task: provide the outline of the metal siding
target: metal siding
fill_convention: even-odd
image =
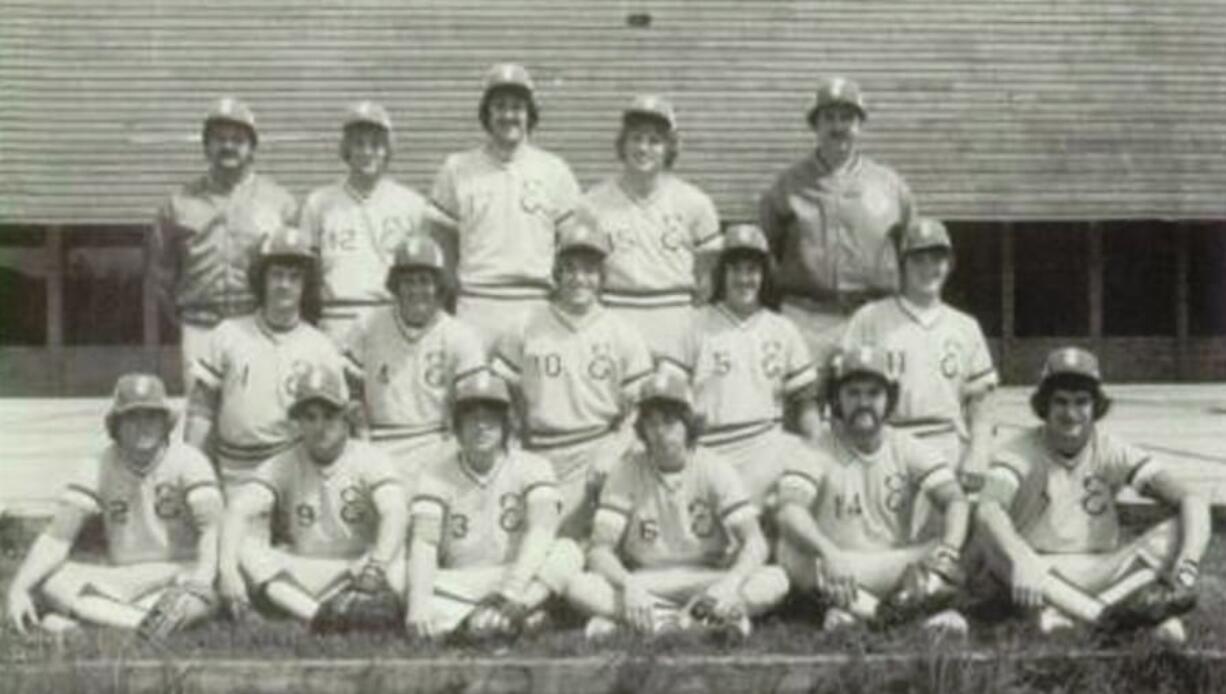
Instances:
[[[713,195],[725,219],[753,217],[755,197],[777,171],[813,145],[802,117],[818,75],[837,73],[859,78],[871,101],[866,150],[905,174],[928,212],[955,219],[1220,218],[1226,216],[1226,69],[1226,2],[1146,1],[745,2],[729,0],[641,2],[397,2],[369,0],[337,3],[109,0],[105,3],[5,0],[0,15],[0,223],[129,223],[146,221],[166,193],[204,167],[197,138],[200,117],[214,97],[230,92],[251,102],[261,125],[260,170],[273,174],[299,196],[342,173],[335,146],[339,116],[346,102],[367,97],[385,101],[397,122],[395,175],[424,192],[444,154],[481,141],[475,110],[481,75],[490,62],[515,59],[528,65],[539,85],[543,116],[538,141],[567,158],[586,187],[617,169],[611,147],[619,111],[633,92],[670,93],[679,107],[684,143],[677,170]],[[650,12],[650,28],[627,26],[630,12]]]

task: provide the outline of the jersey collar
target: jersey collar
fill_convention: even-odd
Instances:
[[[438,325],[444,312],[441,310],[436,310],[429,320],[423,326],[414,326],[405,322],[397,305],[393,304],[390,308],[392,312],[394,322],[403,338],[410,343],[415,343],[431,332],[436,325]]]
[[[504,151],[487,141],[483,146],[482,150],[485,155],[490,161],[499,166],[505,167],[521,161],[526,157],[532,146],[530,142],[525,141],[508,153]]]
[[[352,185],[347,176],[343,181],[342,188],[348,196],[358,203],[364,203],[368,202],[378,194],[385,181],[385,177],[381,176],[368,193],[364,193]]]
[[[635,193],[627,183],[624,175],[619,175],[616,180],[617,187],[619,191],[628,201],[637,206],[650,206],[664,195],[666,188],[671,180],[671,176],[667,173],[660,173],[653,190],[646,196],[641,196]]]
[[[817,172],[819,177],[832,176],[841,176],[852,175],[858,172],[862,165],[862,158],[859,151],[853,152],[850,158],[841,169],[836,169],[826,161],[819,149],[815,148],[813,158]]]
[[[549,309],[557,321],[573,332],[577,332],[600,318],[604,312],[603,304],[597,301],[583,316],[575,316],[561,309],[553,301],[549,305]]]
[[[265,318],[261,309],[257,309],[253,316],[256,325],[261,333],[274,342],[279,342],[300,329],[303,323],[300,315],[298,320],[292,327],[284,329],[279,329],[272,327]]]
[[[170,446],[169,440],[163,444],[163,445],[152,461],[146,466],[141,468],[132,463],[124,456],[119,447],[118,444],[114,444],[115,448],[115,458],[121,468],[129,475],[138,479],[143,479],[149,476],[161,463],[166,456]]]
[[[510,456],[510,452],[504,450],[489,471],[483,474],[479,473],[471,466],[466,457],[462,449],[456,452],[458,464],[462,472],[471,480],[479,486],[484,488],[489,486],[498,476],[501,470],[505,465]]]
[[[340,471],[347,467],[352,439],[347,439],[344,446],[338,456],[328,465],[320,465],[314,461],[300,442],[298,446],[298,455],[300,462],[316,472],[318,476],[326,480],[332,478]]]
[[[930,307],[921,307],[910,301],[900,294],[894,297],[901,311],[911,319],[925,329],[930,329],[936,325],[944,315],[945,305],[939,300]]]
[[[747,317],[742,318],[730,309],[722,302],[714,304],[714,309],[724,317],[730,324],[739,329],[744,330],[750,329],[763,313],[765,309],[761,306]]]
[[[883,427],[881,446],[875,451],[871,453],[864,453],[851,444],[847,439],[841,424],[833,427],[831,433],[840,449],[850,456],[846,460],[854,464],[859,464],[870,466],[882,460],[889,445],[890,430],[888,424]]]

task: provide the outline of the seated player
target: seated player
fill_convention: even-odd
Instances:
[[[1023,432],[994,451],[976,517],[991,543],[984,543],[991,573],[1010,586],[1015,603],[1038,611],[1039,627],[1045,634],[1074,626],[1074,620],[1107,628],[1152,627],[1155,637],[1180,644],[1187,638],[1179,615],[1193,608],[1200,562],[1210,537],[1210,516],[1206,500],[1187,485],[1178,482],[1161,460],[1102,431],[1096,424],[1109,410],[1110,402],[1103,390],[1097,358],[1083,349],[1068,347],[1050,353],[1030,405],[1043,423]],[[1177,517],[1158,524],[1129,542],[1122,538],[1115,496],[1125,486],[1178,510]]]
[[[506,382],[486,370],[457,382],[453,420],[460,449],[436,460],[423,471],[412,507],[412,525],[409,554],[406,628],[412,637],[431,638],[457,633],[474,638],[513,637],[543,621],[543,605],[551,595],[563,592],[582,567],[582,555],[574,541],[555,538],[560,519],[558,495],[554,473],[548,461],[524,450],[508,448],[511,426],[511,401]]]
[[[245,611],[247,596],[243,578],[266,599],[319,632],[342,627],[324,620],[337,618],[336,609],[322,609],[329,599],[351,588],[373,595],[401,595],[404,588],[404,546],[407,504],[401,483],[386,456],[371,444],[350,437],[348,420],[349,396],[341,371],[315,365],[295,379],[294,400],[288,414],[302,435],[297,444],[260,465],[232,496],[223,525],[219,572],[222,596],[238,615]],[[270,546],[266,533],[249,531],[255,520],[273,521],[285,534],[288,546]],[[384,626],[398,628],[403,615],[397,598]]]
[[[38,605],[47,609],[40,623],[53,630],[75,626],[75,619],[93,624],[131,629],[143,626],[160,596],[173,586],[182,586],[199,598],[185,602],[176,626],[187,626],[212,615],[215,602],[213,587],[217,564],[217,530],[222,510],[222,500],[214,471],[201,452],[169,438],[176,418],[166,399],[164,384],[156,375],[128,374],[117,380],[111,409],[104,420],[112,443],[95,459],[80,467],[69,480],[53,520],[35,542],[8,588],[7,610],[10,621],[20,633],[40,622]],[[87,519],[100,514],[105,533],[106,554],[101,564],[70,558],[74,543]]]
[[[455,300],[446,274],[442,249],[427,235],[412,235],[397,246],[385,283],[396,304],[378,309],[346,337],[345,357],[361,372],[362,398],[371,440],[388,454],[404,479],[407,492],[411,494],[413,481],[423,464],[441,455],[445,446],[452,445],[449,418],[450,399],[455,382],[485,366],[484,346],[474,330],[446,312]]]
[[[945,226],[934,218],[918,218],[906,227],[899,242],[901,291],[898,295],[878,300],[861,308],[853,315],[842,341],[845,346],[869,344],[886,351],[900,384],[900,399],[889,424],[906,429],[932,446],[941,449],[951,459],[968,489],[981,488],[992,438],[988,407],[998,379],[982,330],[974,318],[944,303],[941,295],[954,263],[953,248]]]
[[[796,588],[816,592],[827,606],[823,627],[832,630],[862,622],[875,626],[889,626],[927,614],[926,627],[966,633],[966,619],[951,607],[963,578],[959,563],[968,528],[969,507],[954,472],[952,462],[907,433],[884,425],[898,399],[898,387],[889,371],[885,352],[861,345],[834,357],[830,370],[831,428],[820,436],[810,457],[792,462],[779,481],[778,522],[781,534],[776,556]],[[943,534],[939,539],[912,540],[913,509],[923,493],[943,516]]]
[[[247,478],[260,463],[294,446],[295,432],[286,412],[293,398],[292,389],[296,376],[314,364],[343,365],[341,355],[330,339],[307,322],[318,287],[318,263],[305,234],[288,226],[267,234],[254,250],[247,277],[259,308],[254,314],[228,319],[211,332],[207,350],[197,363],[189,395],[185,440],[213,457],[225,493]]]
[[[647,634],[674,629],[711,626],[732,629],[744,637],[750,633],[750,618],[768,610],[785,597],[789,582],[778,566],[764,566],[769,550],[742,480],[718,453],[695,446],[699,429],[688,384],[679,374],[662,369],[645,382],[634,428],[644,447],[628,451],[610,472],[602,491],[588,558],[589,571],[573,580],[567,596],[576,607],[591,616],[586,633],[593,639],[625,626]]]
[[[803,338],[793,323],[775,312],[774,263],[761,230],[754,225],[738,224],[727,229],[714,271],[712,303],[697,311],[679,354],[667,356],[668,363],[681,368],[689,378],[695,391],[696,409],[705,424],[698,444],[716,451],[730,461],[745,481],[752,500],[761,507],[768,502],[768,494],[789,460],[803,454],[801,440],[783,430],[785,412],[805,436],[814,436],[821,425],[813,392],[818,374]]]
[[[575,540],[589,535],[596,491],[606,469],[634,441],[625,420],[635,401],[638,384],[651,372],[652,362],[646,343],[635,327],[604,307],[599,298],[604,273],[603,263],[609,252],[609,238],[585,222],[576,222],[560,234],[554,272],[557,289],[549,305],[533,311],[526,322],[498,341],[492,369],[510,383],[518,396],[524,420],[524,447],[551,461],[562,493],[563,519],[561,534]]]

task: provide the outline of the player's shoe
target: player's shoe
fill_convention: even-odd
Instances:
[[[1046,606],[1039,611],[1037,620],[1040,633],[1044,635],[1052,635],[1069,632],[1076,627],[1075,622],[1066,614],[1054,606]]]
[[[1195,591],[1187,588],[1173,587],[1162,581],[1155,581],[1139,588],[1121,600],[1108,606],[1103,612],[1098,624],[1106,631],[1154,627],[1172,617],[1178,617],[1194,609],[1198,598]]]
[[[823,620],[822,630],[829,632],[833,632],[838,631],[856,626],[858,622],[857,618],[849,612],[837,607],[830,607],[826,610]]]
[[[1151,633],[1154,639],[1162,643],[1173,646],[1181,646],[1185,644],[1187,640],[1187,636],[1185,626],[1182,620],[1177,617],[1170,617],[1151,629]]]
[[[923,622],[924,630],[946,636],[964,637],[968,634],[969,626],[967,619],[957,609],[946,609],[930,616]]]
[[[891,627],[913,620],[924,614],[935,614],[951,608],[958,597],[958,588],[940,575],[919,562],[907,567],[900,580],[900,587],[879,605],[875,622],[882,627]]]
[[[752,631],[752,622],[746,613],[742,610],[736,610],[728,614],[716,613],[714,600],[703,598],[698,600],[686,610],[682,611],[682,619],[687,622],[686,628],[698,629],[721,635],[742,639],[748,638]]]
[[[607,639],[613,637],[620,631],[621,627],[619,623],[606,617],[600,616],[595,616],[590,618],[585,626],[584,633],[585,639],[589,641],[598,641]]]

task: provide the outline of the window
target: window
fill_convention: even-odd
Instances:
[[[66,345],[140,345],[143,340],[143,277],[144,269],[143,236],[141,230],[128,228],[87,228],[66,231],[63,249],[64,277],[64,335]]]
[[[4,226],[0,228],[0,346],[38,346],[47,344],[47,287],[46,282],[45,241],[42,229]]]
[[[1176,225],[1168,222],[1154,221],[1122,221],[1101,224],[1100,230],[1103,235],[1103,331],[1105,336],[1174,336],[1176,331],[1175,301],[1176,293]]]

